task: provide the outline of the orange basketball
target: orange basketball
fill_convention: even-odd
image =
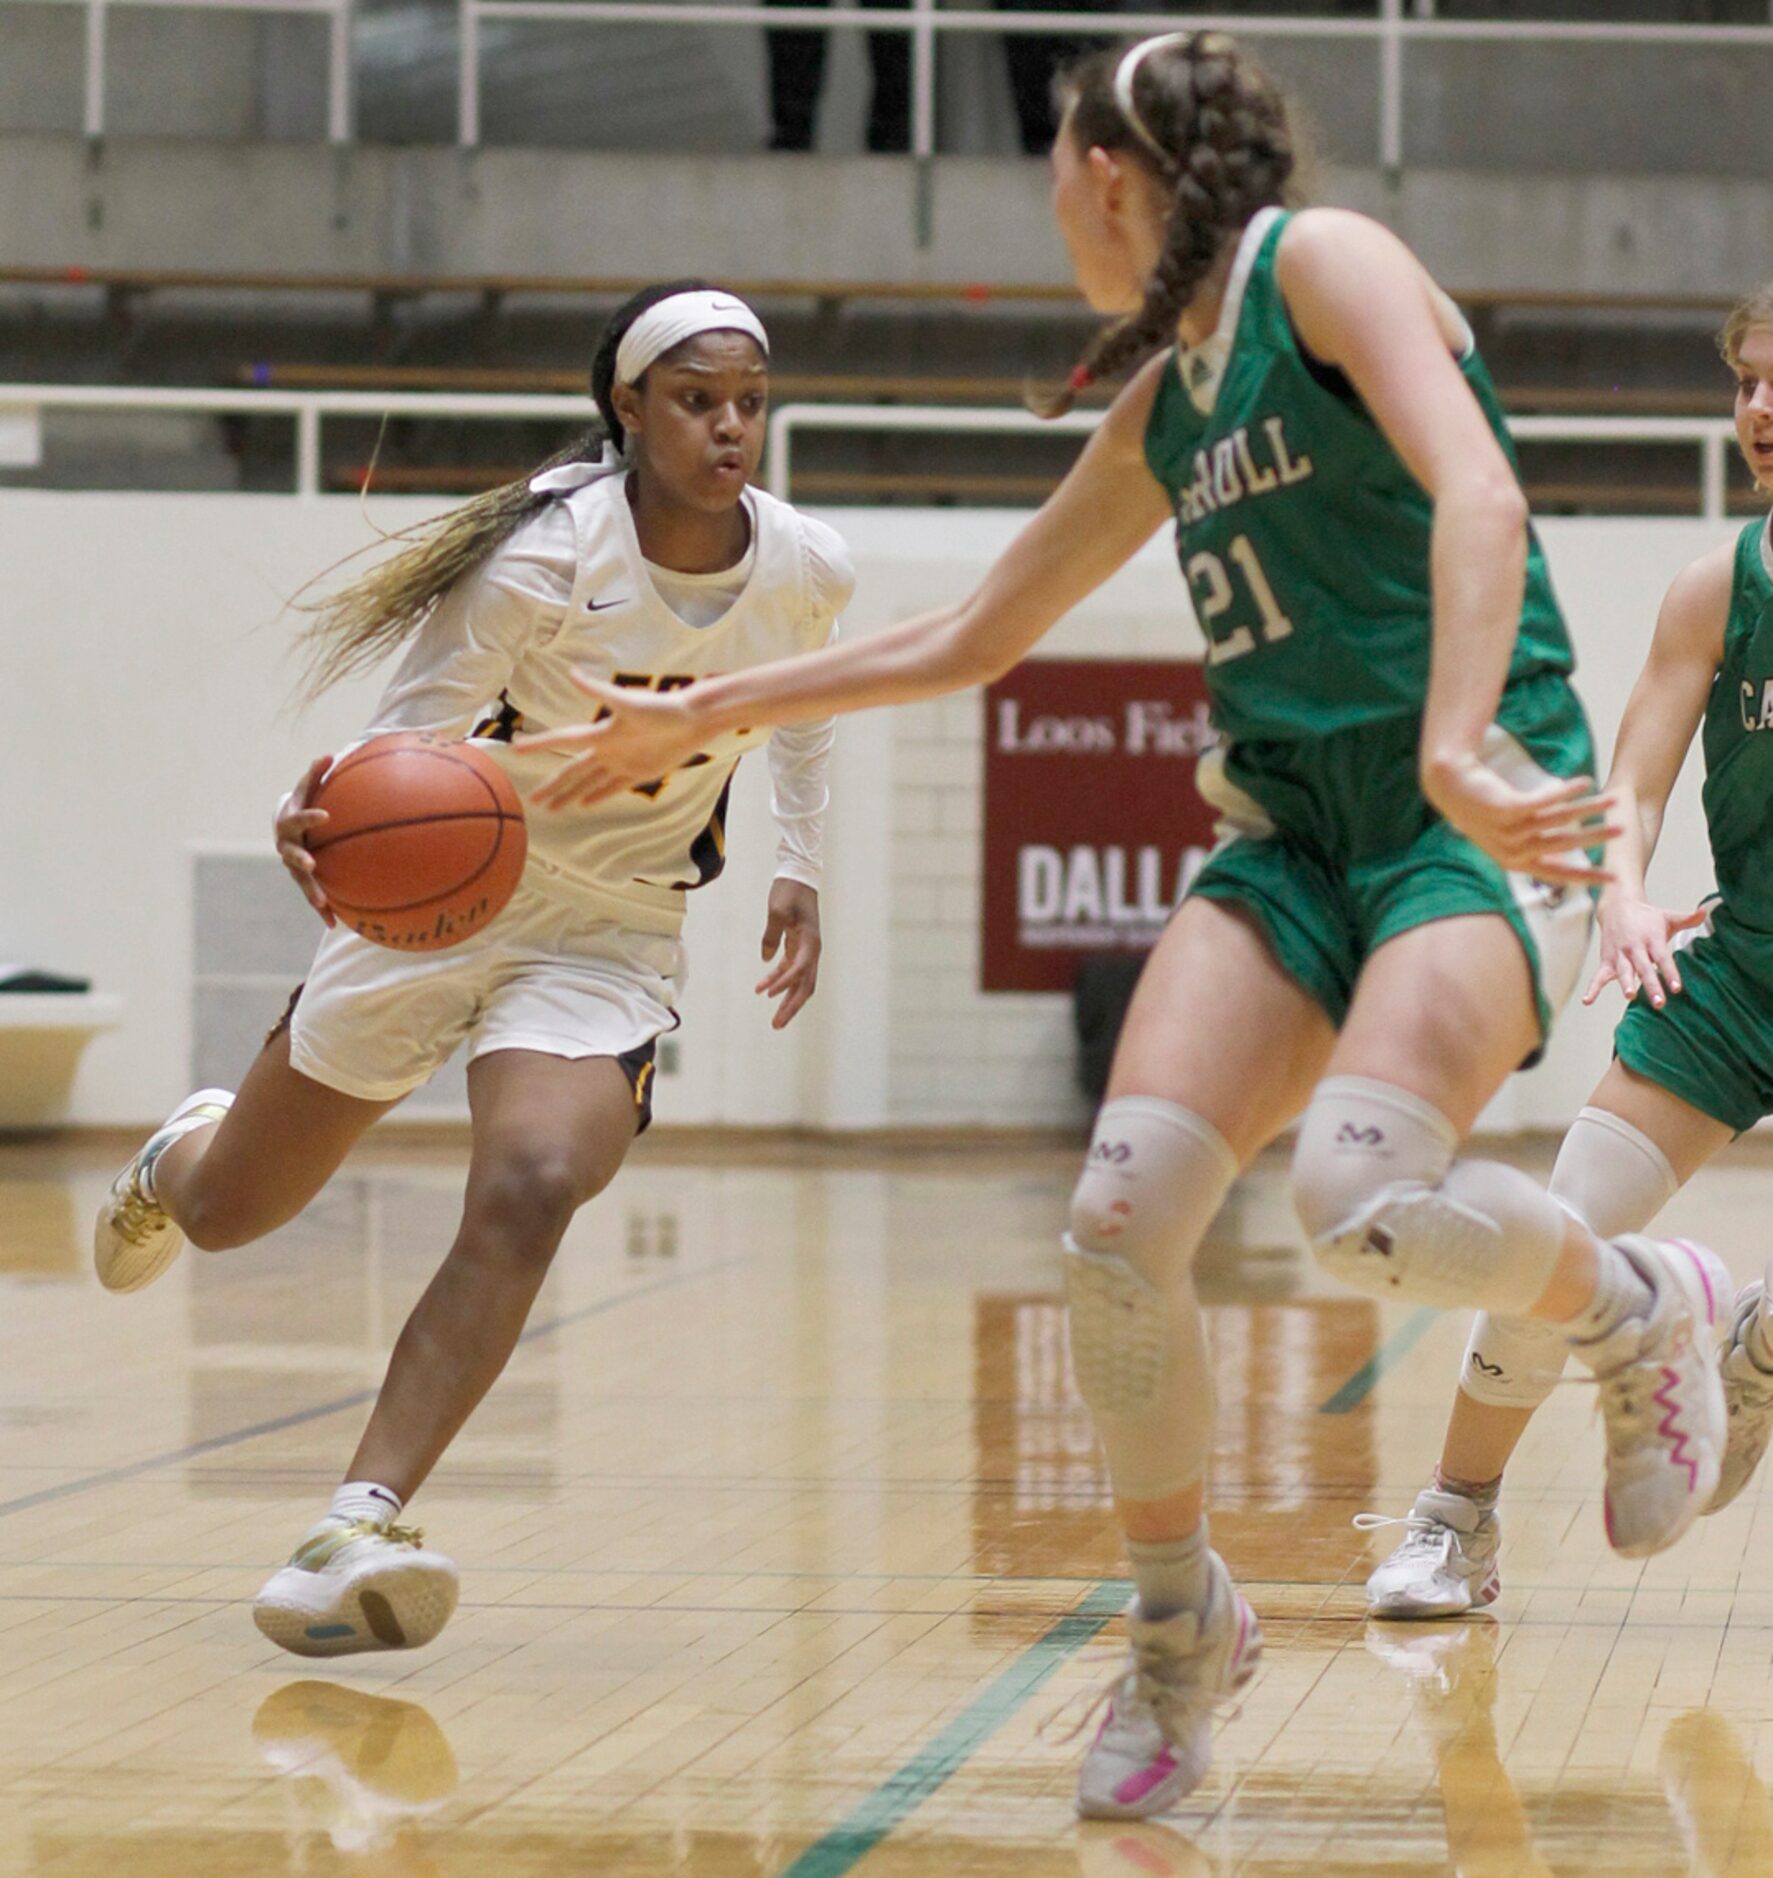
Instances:
[[[307,837],[320,884],[338,917],[368,941],[403,951],[431,951],[450,947],[485,927],[510,899],[524,868],[527,836],[522,804],[508,777],[488,752],[471,745],[416,732],[381,736],[349,754],[328,772],[312,801],[331,818]]]

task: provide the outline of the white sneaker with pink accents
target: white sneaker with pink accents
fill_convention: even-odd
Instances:
[[[1256,1617],[1216,1554],[1209,1555],[1210,1597],[1205,1613],[1181,1612],[1159,1620],[1142,1617],[1136,1597],[1128,1607],[1129,1663],[1108,1694],[1108,1712],[1080,1770],[1076,1806],[1082,1818],[1140,1819],[1168,1809],[1197,1787],[1210,1766],[1212,1721],[1216,1707],[1250,1683],[1261,1657],[1261,1636]]]
[[[1725,1399],[1716,1357],[1731,1292],[1727,1272],[1715,1255],[1691,1242],[1630,1236],[1613,1241],[1653,1292],[1649,1314],[1627,1318],[1603,1339],[1571,1346],[1595,1374],[1607,1433],[1605,1513],[1609,1542],[1624,1557],[1650,1557],[1676,1542],[1708,1506],[1717,1488],[1727,1431]]]

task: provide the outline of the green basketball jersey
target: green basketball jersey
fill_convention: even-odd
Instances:
[[[1301,350],[1275,277],[1275,258],[1288,215],[1269,209],[1253,220],[1239,245],[1215,339],[1177,355],[1177,369],[1162,376],[1145,437],[1146,460],[1176,504],[1178,553],[1208,645],[1207,681],[1216,723],[1228,738],[1289,746],[1388,719],[1420,719],[1427,695],[1431,633],[1430,538],[1433,507],[1344,376]],[[1573,654],[1538,541],[1530,533],[1525,597],[1509,682],[1573,668]],[[1494,387],[1473,348],[1460,365],[1512,464],[1512,448]]]
[[[1739,535],[1722,661],[1707,706],[1702,732],[1706,777],[1702,799],[1712,845],[1717,883],[1732,921],[1773,934],[1773,569],[1769,565],[1769,523],[1759,520],[1746,526]]]

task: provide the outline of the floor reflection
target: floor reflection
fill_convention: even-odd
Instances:
[[[1372,1503],[1378,1479],[1375,1402],[1371,1395],[1340,1414],[1321,1411],[1373,1356],[1381,1338],[1381,1313],[1370,1300],[1309,1295],[1278,1302],[1232,1302],[1224,1283],[1223,1300],[1205,1306],[1218,1412],[1208,1500],[1217,1544],[1240,1577],[1340,1581],[1350,1568],[1347,1516]],[[1123,1564],[1102,1455],[1070,1363],[1063,1294],[1043,1291],[974,1297],[974,1428],[978,1459],[974,1508],[978,1570],[1006,1576],[1120,1574]]]
[[[440,1811],[458,1786],[458,1767],[446,1735],[426,1709],[418,1704],[320,1680],[305,1679],[279,1687],[261,1705],[252,1723],[253,1738],[265,1762],[284,1778],[293,1812],[291,1867],[302,1869],[306,1839],[321,1836],[363,1869],[389,1873],[428,1874],[442,1870],[426,1845],[422,1824]]]
[[[1773,1805],[1740,1733],[1724,1716],[1702,1708],[1675,1717],[1664,1734],[1657,1767],[1694,1878],[1719,1878],[1773,1874]]]
[[[1368,1622],[1367,1649],[1401,1675],[1410,1687],[1414,1716],[1432,1746],[1451,1868],[1465,1878],[1550,1878],[1551,1868],[1539,1854],[1525,1808],[1501,1761],[1495,1717],[1499,1680],[1497,1662],[1498,1626],[1491,1620],[1429,1626]]]
[[[1078,1831],[1077,1852],[1079,1878],[1211,1878],[1221,1867],[1177,1828],[1155,1821],[1130,1821],[1081,1826]]]

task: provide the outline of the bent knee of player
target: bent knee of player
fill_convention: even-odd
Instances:
[[[282,1217],[267,1218],[262,1201],[252,1193],[223,1189],[207,1191],[199,1184],[194,1191],[181,1197],[177,1222],[190,1244],[199,1251],[216,1253],[234,1250],[251,1243],[284,1222]]]
[[[1319,1084],[1301,1124],[1289,1175],[1290,1195],[1305,1236],[1319,1254],[1364,1216],[1379,1198],[1403,1185],[1437,1186],[1450,1167],[1457,1139],[1450,1123],[1432,1105],[1400,1087],[1362,1077],[1332,1077]]]
[[[506,1151],[472,1181],[464,1216],[464,1237],[484,1252],[520,1259],[550,1261],[575,1211],[605,1183],[587,1174],[566,1151],[538,1147]]]

